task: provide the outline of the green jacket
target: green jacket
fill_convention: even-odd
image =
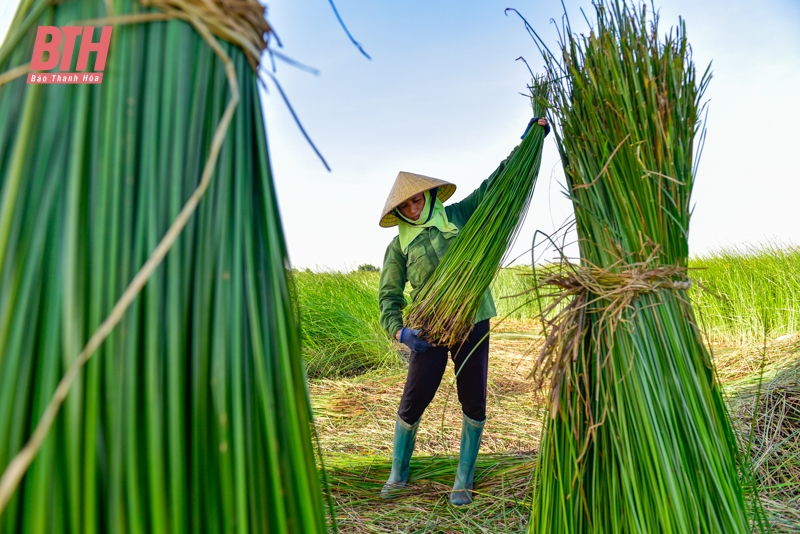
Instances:
[[[403,253],[397,236],[391,241],[386,251],[380,279],[379,292],[380,323],[389,336],[393,337],[403,326],[402,310],[407,304],[404,294],[405,283],[410,281],[412,288],[411,297],[414,301],[422,286],[434,272],[441,258],[455,239],[445,239],[437,227],[431,227],[426,229],[410,243],[407,255]],[[516,150],[516,146],[509,155],[479,187],[463,200],[445,207],[448,220],[461,229],[475,211],[495,179],[501,172]],[[476,323],[496,316],[496,309],[488,287],[474,319]]]

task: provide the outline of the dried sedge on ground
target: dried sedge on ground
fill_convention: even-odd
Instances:
[[[251,47],[258,61],[267,29],[259,3],[188,2],[158,3],[166,11],[152,10],[130,1],[91,2],[24,0],[0,55],[0,72],[15,72],[30,59],[37,25],[65,26],[80,21],[115,25],[102,85],[28,85],[20,78],[0,86],[0,335],[0,465],[4,469],[32,434],[65,371],[79,369],[70,391],[24,477],[0,516],[1,532],[290,532],[319,532],[327,529],[310,434],[311,416],[300,352],[300,337],[286,274],[287,256],[272,182]],[[75,365],[93,353],[90,335],[114,325],[107,317],[120,321],[83,369]],[[228,36],[236,45],[216,40],[210,33]],[[129,297],[129,310],[119,304]]]
[[[332,494],[337,504],[337,517],[341,532],[357,534],[397,533],[411,531],[419,533],[521,532],[528,519],[534,456],[522,454],[485,454],[478,458],[475,471],[475,490],[482,505],[454,509],[449,503],[453,474],[459,458],[450,456],[416,457],[411,459],[410,486],[399,498],[387,502],[380,499],[379,491],[389,473],[391,464],[383,458],[355,457],[337,459],[331,463],[329,473]]]
[[[789,363],[783,362],[783,368],[774,374],[772,378],[762,380],[762,372],[754,373],[737,384],[729,401],[740,439],[740,448],[748,453],[748,458],[760,495],[774,532],[800,532],[800,357],[800,343],[795,342],[794,347],[786,347],[794,359]]]

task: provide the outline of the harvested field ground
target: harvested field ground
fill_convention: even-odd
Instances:
[[[344,454],[390,456],[394,421],[407,370],[399,368],[371,373],[348,379],[310,381],[309,388],[321,445],[326,454]],[[491,336],[487,408],[488,423],[485,429],[481,452],[496,453],[531,451],[536,449],[541,428],[541,397],[535,393],[528,377],[532,369],[533,353],[540,341],[529,337],[520,337],[501,325],[500,333]],[[461,425],[461,413],[455,389],[453,362],[449,360],[448,368],[435,398],[424,414],[418,433],[415,454],[458,454]]]
[[[542,425],[544,400],[535,390],[529,377],[541,337],[529,333],[539,331],[534,323],[507,320],[496,327],[491,336],[487,421],[476,471],[476,503],[459,509],[451,508],[448,499],[458,458],[461,422],[461,414],[456,395],[451,361],[436,397],[425,413],[419,430],[407,493],[389,501],[381,500],[379,492],[389,473],[395,415],[405,379],[405,369],[397,368],[336,380],[311,380],[309,386],[316,424],[340,532],[350,533],[387,532],[522,532],[527,524],[533,483],[531,478]],[[714,346],[714,355],[720,378],[731,395],[750,384],[765,363],[765,379],[800,358],[800,336],[784,336],[762,347]],[[780,495],[762,495],[776,532],[797,532],[800,528],[800,496],[783,488]]]

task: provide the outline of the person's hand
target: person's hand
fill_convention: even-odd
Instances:
[[[533,125],[536,124],[545,128],[545,137],[550,133],[550,127],[546,118],[544,117],[535,117],[531,119],[526,127],[525,131],[521,137],[523,140],[530,130]]]
[[[397,339],[402,343],[409,347],[413,351],[417,353],[423,352],[434,345],[417,337],[421,331],[417,329],[411,329],[403,327],[396,335]]]

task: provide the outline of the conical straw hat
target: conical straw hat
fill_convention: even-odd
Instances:
[[[452,183],[422,175],[401,171],[397,177],[382,211],[381,218],[379,223],[381,227],[391,227],[397,225],[399,221],[397,217],[390,212],[396,208],[405,201],[410,198],[419,193],[438,187],[437,198],[443,202],[451,197],[456,190],[456,186]]]

